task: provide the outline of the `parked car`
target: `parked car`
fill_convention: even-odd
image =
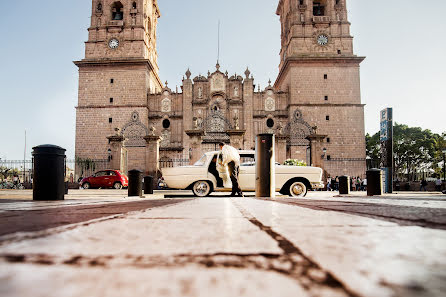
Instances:
[[[169,168],[162,168],[161,170],[166,186],[173,189],[190,189],[197,196],[202,197],[207,196],[214,191],[229,191],[232,189],[228,186],[224,187],[221,181],[218,181],[215,175],[209,172],[209,167],[214,157],[218,160],[220,152],[216,151],[205,153],[194,165]],[[275,178],[276,190],[283,194],[295,197],[304,197],[310,189],[325,187],[322,178],[323,170],[317,167],[303,166],[296,166],[282,165],[276,162],[275,169]],[[241,159],[241,163],[239,177],[239,182],[240,186],[243,191],[255,191],[255,151],[240,150],[239,152]]]
[[[124,174],[117,170],[105,170],[94,173],[96,174],[89,177],[81,179],[80,186],[85,189],[94,188],[109,188],[120,189],[124,187],[128,187],[128,177]]]

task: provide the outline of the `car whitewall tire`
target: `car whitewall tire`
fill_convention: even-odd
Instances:
[[[82,187],[84,189],[89,189],[90,188],[90,184],[87,182],[83,184]]]
[[[205,197],[209,195],[211,191],[211,187],[209,182],[207,181],[198,181],[194,183],[192,190],[195,196],[201,197]]]
[[[307,187],[304,182],[298,181],[296,181],[292,183],[289,188],[289,195],[292,197],[302,197],[306,196],[307,192]]]
[[[113,184],[113,188],[116,189],[121,189],[122,188],[122,184],[120,182],[116,182]]]

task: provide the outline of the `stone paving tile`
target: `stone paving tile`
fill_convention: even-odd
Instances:
[[[0,296],[17,297],[30,296],[39,297],[59,297],[63,296],[78,297],[92,296],[111,297],[133,296],[192,297],[254,296],[259,297],[279,296],[284,297],[302,297],[311,296],[295,281],[280,274],[252,269],[220,268],[205,270],[200,267],[194,266],[179,268],[167,268],[145,269],[130,267],[115,269],[110,269],[83,267],[63,267],[26,265],[20,264],[12,266],[0,264]]]
[[[176,205],[156,208],[131,215],[86,226],[80,226],[74,229],[41,238],[17,242],[0,247],[0,253],[14,253],[18,250],[22,253],[52,253],[68,255],[117,255],[121,254],[144,255],[166,255],[188,253],[217,253],[221,252],[238,253],[277,253],[281,252],[276,242],[261,232],[241,215],[229,199],[205,199],[189,201]]]
[[[446,231],[417,227],[402,227],[395,223],[332,211],[323,211],[250,198],[236,199],[209,198],[191,200],[173,205],[125,214],[114,219],[51,229],[34,233],[34,238],[16,236],[15,240],[0,242],[0,296],[126,296],[310,296],[314,297],[357,296],[415,296],[419,297],[444,296],[446,273]]]
[[[334,212],[328,211],[323,212],[304,208],[267,201],[251,199],[235,199],[236,203],[265,225],[269,226],[299,247],[301,252],[329,271],[354,292],[367,296],[440,296],[446,292],[446,252],[446,231],[417,227],[401,227],[394,223]]]

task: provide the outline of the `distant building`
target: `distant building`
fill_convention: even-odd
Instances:
[[[276,160],[282,162],[288,158],[299,159],[324,168],[331,176],[342,175],[362,176],[365,172],[364,106],[361,102],[359,65],[365,57],[354,56],[345,0],[280,0],[276,13],[280,16],[282,42],[280,72],[274,84],[262,89],[257,88],[248,68],[243,75],[224,73],[217,62],[215,70],[204,76],[194,76],[187,69],[180,90],[171,90],[167,84],[163,85],[158,74],[156,43],[157,19],[161,16],[156,0],[132,1],[93,0],[93,8],[85,59],[74,63],[79,67],[79,103],[77,107],[76,140],[76,156],[81,158],[104,159],[117,152],[120,160],[113,166],[136,168],[150,173],[154,168],[148,168],[152,154],[148,153],[150,136],[160,136],[158,158],[165,161],[182,158],[194,161],[204,152],[217,149],[217,144],[222,141],[244,149],[254,148],[256,135],[260,133],[276,133]],[[122,142],[120,146],[113,146],[117,142]]]

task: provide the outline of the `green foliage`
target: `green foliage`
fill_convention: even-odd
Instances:
[[[284,163],[284,165],[297,166],[307,166],[306,162],[302,161],[304,160],[291,159],[287,159]]]
[[[75,161],[78,166],[80,167],[81,171],[81,176],[85,175],[84,174],[84,171],[95,171],[96,169],[96,165],[95,161],[89,158],[85,158],[76,157]]]
[[[13,175],[18,174],[18,169],[14,168],[8,168],[3,166],[1,167],[0,168],[0,178],[3,180],[9,178],[7,177],[12,177]]]
[[[380,159],[380,137],[379,132],[371,136],[367,133],[366,136],[366,145],[367,155],[373,159],[371,160],[376,160]]]
[[[441,135],[432,133],[429,129],[425,130],[419,127],[409,127],[406,125],[395,123],[393,130],[394,144],[394,159],[395,173],[406,176],[408,179],[412,179],[416,171],[426,172],[430,169],[434,169],[437,173],[441,171],[437,164],[442,160],[442,155],[441,151],[446,148],[446,134],[444,133]],[[372,136],[366,135],[367,154],[374,160],[380,160],[380,136],[378,132]]]

